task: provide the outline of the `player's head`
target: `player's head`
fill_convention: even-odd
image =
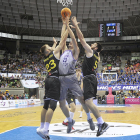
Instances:
[[[100,43],[93,43],[95,44],[91,44],[91,49],[97,51],[97,52],[101,52],[102,51],[102,47]]]
[[[46,56],[50,54],[49,53],[53,50],[52,49],[48,44],[46,44],[42,46],[40,50],[41,53]]]
[[[70,50],[73,50],[74,47],[73,46],[72,41],[71,41],[68,46],[69,51]]]

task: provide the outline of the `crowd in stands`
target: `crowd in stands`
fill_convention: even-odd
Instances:
[[[22,86],[20,82],[20,79],[29,80],[36,80],[39,85],[39,87],[43,88],[44,86],[45,77],[46,73],[46,69],[44,66],[42,54],[41,56],[40,53],[34,52],[30,52],[27,57],[28,58],[19,59],[18,57],[16,58],[8,58],[6,57],[2,60],[0,60],[0,86],[2,88],[12,87],[13,88],[19,88]],[[111,79],[113,79],[110,84],[115,85],[132,85],[140,84],[140,76],[138,72],[140,71],[140,60],[134,60],[132,61],[128,60],[126,64],[125,68],[116,71],[117,75],[117,81],[114,79],[116,79],[116,75],[110,75],[112,76]],[[102,63],[104,67],[107,64],[112,64],[113,67],[120,66],[121,66],[121,61],[120,56],[121,58],[121,53],[119,52],[106,52],[102,53]],[[109,75],[104,75],[103,79],[101,75],[102,74],[97,74],[98,85],[108,85],[108,82],[104,80],[110,79],[109,78]],[[81,68],[83,60],[83,57],[80,57],[77,63],[76,69],[77,68]],[[11,75],[10,77],[2,76],[1,74],[3,73],[16,73],[20,74],[17,76]],[[32,76],[26,76],[23,74],[30,74],[33,73],[36,75]],[[44,78],[43,76],[44,74]]]
[[[0,90],[0,100],[11,100],[24,99],[29,99],[29,94],[27,93],[26,92],[21,95],[14,95],[10,94],[8,90],[4,91],[6,92],[1,92]],[[30,99],[36,99],[36,95],[32,95]]]
[[[16,78],[12,77],[2,77],[0,74],[0,88],[20,88],[21,86],[20,80]]]
[[[44,83],[45,77],[44,79],[43,75],[46,75],[46,69],[43,62],[42,55],[39,54],[41,53],[34,52],[30,52],[27,57],[28,58],[23,59],[15,58],[5,58],[0,60],[0,87],[3,88],[10,88],[8,87],[16,88],[20,88],[21,86],[20,80],[22,79],[27,80],[36,80],[39,85],[40,88],[42,88],[44,87]],[[23,74],[35,74],[35,76],[26,76]],[[15,73],[20,75],[8,75],[10,73]],[[8,76],[8,77],[2,74],[5,73],[6,73]]]
[[[0,61],[0,71],[3,73],[22,73],[20,74],[25,73],[31,73],[46,72],[46,68],[45,70],[43,61],[42,56],[40,53],[34,52],[30,52],[32,53],[28,54],[28,57],[24,59],[18,59],[18,57],[16,58],[5,58],[1,60]]]
[[[131,60],[133,61],[128,60],[126,63],[126,65],[124,69],[120,69],[116,71],[117,75],[117,81],[116,79],[116,75],[114,74],[115,75],[111,74],[113,75],[106,74],[106,76],[104,73],[103,79],[101,74],[97,74],[98,84],[99,85],[108,85],[108,83],[109,82],[105,81],[111,79],[112,80],[110,84],[113,85],[135,85],[140,84],[140,59],[136,60]]]
[[[113,52],[115,51],[111,52],[112,51],[108,52],[109,51],[105,52],[105,50],[103,54],[102,52],[103,59],[102,60],[102,66],[104,66],[108,64],[112,64],[113,67],[120,67],[121,65],[121,58],[120,60],[121,53],[119,52]]]

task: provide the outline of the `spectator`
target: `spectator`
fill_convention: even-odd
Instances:
[[[21,95],[19,95],[19,99],[22,99]]]
[[[116,104],[120,104],[120,95],[118,91],[116,97],[117,98],[116,102],[117,100]]]
[[[2,92],[0,90],[0,100],[4,100],[4,98]]]
[[[123,100],[123,104],[125,104],[125,98],[124,94],[122,98]]]
[[[17,95],[14,95],[14,99],[17,99],[16,96]]]
[[[31,99],[35,99],[35,96],[33,95],[32,94]]]
[[[10,97],[10,100],[13,100],[14,98],[12,94]]]
[[[25,95],[23,94],[21,98],[21,99],[25,99]]]
[[[19,99],[18,95],[16,95],[16,99]]]
[[[123,90],[120,91],[121,97],[124,97],[125,92],[124,94]]]
[[[102,98],[102,104],[105,104],[105,95],[103,95]]]
[[[10,91],[6,90],[6,95],[9,96],[9,93],[8,92]]]
[[[4,93],[3,92],[3,97],[5,101],[6,99],[6,97]]]
[[[28,99],[29,97],[28,93],[25,93],[25,98]]]

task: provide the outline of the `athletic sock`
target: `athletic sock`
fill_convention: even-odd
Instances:
[[[47,132],[49,129],[49,127],[50,123],[46,122],[45,121],[44,128]]]
[[[74,113],[72,112],[70,112],[70,116],[72,120],[74,116]]]
[[[64,121],[64,123],[68,122],[68,121],[67,117]]]
[[[69,117],[67,118],[68,122],[72,122],[72,121],[71,117]]]
[[[104,123],[104,119],[103,121],[102,117],[101,117],[97,118],[98,125],[99,124],[103,124]]]
[[[41,122],[40,128],[42,128],[40,129],[44,128],[44,126],[45,122]]]
[[[91,119],[90,112],[85,114],[87,114],[87,120]]]

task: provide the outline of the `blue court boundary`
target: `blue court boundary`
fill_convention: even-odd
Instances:
[[[36,134],[36,131],[37,127],[23,126],[6,132],[0,134],[0,140],[44,140]],[[109,138],[105,137],[91,138],[82,138],[72,137],[68,137],[56,136],[50,135],[51,140],[94,140],[92,139],[97,140],[99,139],[104,140],[140,140],[140,134],[138,135],[127,136],[115,137],[107,137]]]

